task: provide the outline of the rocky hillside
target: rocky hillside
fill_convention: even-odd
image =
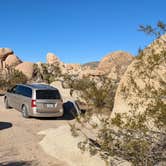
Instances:
[[[43,63],[39,62],[35,64],[30,62],[22,62],[14,53],[14,51],[8,48],[0,48],[0,67],[1,71],[6,71],[10,68],[12,68],[20,71],[29,79],[27,80],[38,82],[45,82],[45,81],[50,83],[58,79],[63,79],[62,76],[68,76],[73,77],[76,79],[89,78],[100,82],[100,78],[104,76],[112,80],[116,80],[116,82],[118,82],[125,71],[127,67],[131,62],[133,60],[133,56],[128,53],[120,51],[115,52],[107,55],[100,61],[102,62],[94,62],[82,65],[78,64],[66,64],[61,61],[58,57],[58,56],[52,53],[47,53],[46,58],[46,63]]]
[[[156,110],[161,110],[157,107],[163,106],[162,105],[164,101],[166,105],[165,96],[166,98],[166,35],[165,35],[155,41],[147,47],[144,51],[140,52],[140,54],[128,67],[128,68],[120,82],[119,86],[116,93],[115,102],[112,116],[116,113],[128,113],[132,110],[136,110],[140,113],[146,111],[144,110],[151,109],[152,111],[152,107],[156,107],[155,111]]]
[[[96,69],[98,67],[99,61],[94,61],[96,62],[91,62],[83,64],[82,66],[84,67],[88,67],[92,69]]]

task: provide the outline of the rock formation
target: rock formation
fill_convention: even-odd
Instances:
[[[12,50],[9,48],[0,48],[0,58],[3,62],[7,57],[7,56],[13,54],[14,53],[13,50]]]
[[[116,113],[127,113],[134,108],[131,106],[135,106],[137,111],[141,112],[145,111],[149,104],[153,104],[155,102],[156,98],[163,98],[164,101],[164,93],[159,93],[165,90],[166,86],[166,57],[164,52],[162,51],[166,51],[166,35],[165,35],[158,39],[148,46],[129,66],[122,79],[121,80],[117,90],[115,100],[113,112],[112,116]]]
[[[79,78],[92,77],[99,77],[104,75],[104,72],[96,69],[97,70],[87,68],[87,69],[82,70],[79,75]]]
[[[132,61],[133,60],[133,56],[130,54],[126,52],[122,51],[118,51],[111,53],[105,56],[100,62],[97,68],[98,70],[102,71],[107,75],[108,75],[109,78],[118,78],[120,79],[122,75],[123,75],[126,70],[128,66]]]
[[[60,63],[61,63],[59,59],[55,54],[51,53],[47,53],[46,57],[47,61],[47,63],[51,65],[51,64],[56,65],[60,65]]]
[[[15,66],[21,63],[21,61],[16,55],[12,54],[8,56],[5,60],[5,64],[9,67]]]
[[[79,64],[64,64],[62,71],[63,74],[76,75],[78,75],[82,70],[81,65]]]
[[[99,62],[91,63],[96,65],[92,67],[90,65],[70,64],[66,64],[61,61],[55,54],[51,53],[47,53],[46,58],[46,63],[44,66],[44,70],[41,62],[39,66],[37,63],[37,70],[35,69],[34,68],[33,64],[29,62],[24,62],[22,63],[20,59],[16,56],[12,50],[8,48],[0,48],[0,69],[6,68],[8,67],[12,67],[20,71],[21,71],[30,79],[32,78],[33,72],[39,72],[40,74],[40,79],[38,79],[42,81],[42,76],[43,72],[51,74],[51,73],[55,73],[58,72],[60,76],[60,74],[64,75],[68,75],[76,77],[78,79],[84,78],[86,77],[99,80],[98,79],[98,77],[104,76],[104,75],[111,79],[115,79],[117,80],[122,76],[128,65],[132,60],[134,58],[129,54],[121,51],[115,52],[106,56],[106,57],[102,59],[102,60],[97,67],[96,67],[98,63]],[[44,71],[47,70],[48,72]]]
[[[98,66],[99,62],[97,61],[93,62],[91,62],[83,64],[82,67],[89,67],[91,69],[96,69]]]
[[[14,56],[14,51],[9,48],[0,48],[0,69],[2,69],[6,70],[7,67],[13,67],[20,63],[21,63],[21,61],[15,54]]]
[[[25,74],[28,79],[31,79],[33,75],[34,69],[34,64],[30,62],[24,62],[20,64],[15,67],[15,69],[20,71],[24,74]]]

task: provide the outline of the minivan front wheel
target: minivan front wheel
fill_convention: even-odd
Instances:
[[[27,107],[24,105],[22,107],[22,116],[25,118],[29,118],[28,111]]]

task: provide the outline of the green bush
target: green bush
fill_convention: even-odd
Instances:
[[[43,63],[43,65],[42,63],[40,68],[36,63],[34,66],[33,80],[35,80],[35,81],[39,79],[41,81],[43,81],[47,83],[51,83],[51,82],[55,81],[56,78],[60,76],[61,76],[61,71],[59,67],[59,66],[52,65],[46,64]]]
[[[113,107],[115,94],[117,86],[117,85],[106,78],[103,77],[100,82],[96,82],[96,81],[85,78],[77,80],[74,80],[70,82],[70,87],[73,91],[76,90],[80,92],[82,100],[86,102],[85,103],[87,106],[87,114],[89,114],[89,116],[93,116],[93,114],[100,114],[104,112],[106,112],[110,113]]]

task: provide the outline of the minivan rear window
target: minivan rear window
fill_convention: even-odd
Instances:
[[[37,90],[36,93],[36,99],[61,99],[61,98],[60,94],[58,90]]]

